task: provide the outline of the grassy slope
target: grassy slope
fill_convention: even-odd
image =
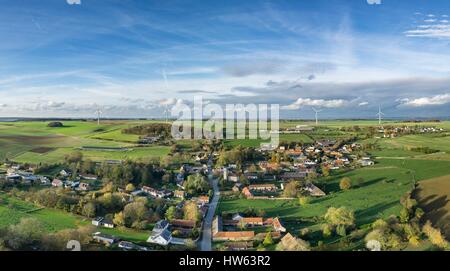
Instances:
[[[416,196],[419,202],[419,205],[424,209],[426,213],[425,218],[430,219],[433,223],[435,225],[442,229],[446,236],[450,239],[450,199],[449,201],[450,193],[450,175],[445,176],[426,180],[420,183]]]

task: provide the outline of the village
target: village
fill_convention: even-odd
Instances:
[[[235,195],[244,197],[248,200],[261,199],[284,200],[297,198],[299,194],[310,197],[322,197],[326,194],[315,181],[319,176],[328,175],[330,171],[342,169],[369,166],[374,164],[370,157],[357,155],[360,145],[352,142],[329,140],[319,140],[312,144],[297,145],[282,143],[277,148],[268,150],[263,147],[252,149],[259,157],[257,162],[242,162],[219,165],[220,156],[225,154],[217,151],[209,153],[202,149],[192,154],[193,164],[184,164],[172,174],[171,185],[152,187],[146,184],[139,187],[129,184],[122,187],[118,186],[112,195],[119,195],[123,206],[140,201],[144,198],[146,202],[159,201],[165,212],[154,224],[147,239],[147,244],[154,245],[149,247],[121,239],[111,234],[103,233],[101,229],[113,229],[117,227],[124,227],[126,223],[118,223],[118,214],[106,214],[99,216],[95,210],[91,224],[99,229],[92,234],[93,239],[109,247],[117,247],[124,250],[150,250],[172,245],[193,248],[202,242],[220,243],[220,249],[235,250],[254,249],[253,242],[259,243],[268,237],[278,242],[284,238],[293,238],[283,226],[283,221],[277,217],[244,216],[239,213],[217,213],[211,221],[205,221],[208,212],[215,213],[215,206],[210,209],[210,203],[214,192],[210,181],[219,182],[220,192],[223,196]],[[7,161],[2,167],[6,169],[0,177],[5,187],[11,186],[26,189],[37,187],[59,190],[82,197],[103,193],[104,183],[99,176],[91,173],[77,173],[67,167],[60,170],[53,176],[46,174],[36,174],[37,168],[31,165],[23,165]],[[213,224],[208,229],[211,233],[211,240],[204,241],[202,231],[209,224]],[[159,176],[168,176],[168,170],[158,168]],[[195,185],[206,186],[202,188],[195,187],[193,192],[189,187]],[[190,210],[186,210],[186,204],[190,206]],[[296,188],[292,190],[294,182]]]

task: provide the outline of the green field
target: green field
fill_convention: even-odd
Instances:
[[[415,160],[383,159],[375,166],[356,170],[332,176],[326,183],[325,190],[329,194],[325,197],[314,199],[308,206],[302,207],[298,205],[296,200],[249,200],[245,199],[225,200],[220,202],[218,212],[236,212],[243,211],[248,208],[253,208],[265,210],[268,216],[278,216],[287,221],[323,216],[328,208],[345,206],[355,211],[356,221],[359,226],[372,222],[378,218],[385,218],[391,215],[397,215],[401,209],[399,199],[406,192],[412,189],[414,180],[418,181],[450,174],[450,161]],[[348,191],[339,191],[339,180],[344,177],[350,177],[354,183],[360,177],[363,181],[361,185]],[[297,224],[289,229],[294,232],[306,225]]]
[[[37,122],[12,122],[10,123],[0,122],[0,159],[6,158],[20,162],[38,163],[42,162],[47,163],[60,162],[67,154],[79,150],[81,146],[102,147],[126,147],[132,149],[128,151],[117,151],[85,150],[81,151],[85,158],[96,161],[111,160],[122,160],[129,159],[133,160],[160,157],[167,155],[169,151],[169,146],[159,146],[137,147],[136,143],[139,137],[135,135],[122,134],[121,130],[126,127],[149,122],[147,121],[140,122],[130,121],[105,121],[99,127],[96,122],[82,121],[64,121],[64,127],[53,128],[47,126],[48,122]]]
[[[0,205],[0,228],[19,223],[22,218],[31,217],[39,220],[49,232],[53,232],[64,229],[71,228],[76,228],[79,222],[79,218],[66,212],[58,210],[48,209],[41,209],[30,203],[14,198],[8,196],[4,194],[0,194],[0,198],[2,202]]]
[[[0,198],[1,202],[0,207],[0,228],[2,228],[19,223],[22,218],[35,218],[43,224],[48,233],[54,232],[65,229],[74,229],[80,226],[92,224],[89,219],[60,210],[45,208],[40,208],[28,202],[15,198],[9,196],[3,193],[0,193]],[[131,229],[121,228],[108,229],[106,228],[98,228],[98,231],[103,233],[110,234],[122,239],[135,242],[145,242],[149,235],[149,231],[140,231]]]

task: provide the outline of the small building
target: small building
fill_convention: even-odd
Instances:
[[[91,174],[79,174],[79,175],[82,179],[89,180],[94,180],[94,181],[98,179],[98,176]]]
[[[282,174],[281,179],[284,181],[294,180],[303,179],[307,177],[307,172],[305,171],[295,171],[291,172],[286,172]]]
[[[97,232],[93,234],[93,239],[100,243],[102,243],[108,246],[110,246],[117,242],[118,240],[117,238],[111,235],[104,234],[100,232]]]
[[[249,185],[248,189],[251,191],[258,191],[273,192],[277,191],[277,187],[273,184],[252,184],[254,185]]]
[[[197,203],[201,205],[209,204],[210,199],[209,196],[199,196],[197,199]]]
[[[309,192],[310,195],[314,197],[319,197],[326,196],[326,193],[313,184],[311,183],[309,183],[305,185],[303,189]]]
[[[173,220],[171,220],[170,225],[174,228],[191,229],[195,228],[196,224],[197,223],[193,220],[175,219]]]
[[[181,190],[178,190],[174,191],[174,196],[177,198],[184,199],[186,195],[185,191]]]
[[[82,191],[88,191],[90,189],[90,185],[87,183],[82,183],[84,182],[80,183],[79,182],[79,186],[78,189]]]
[[[157,232],[153,231],[149,238],[147,240],[148,243],[152,243],[157,244],[164,246],[165,246],[169,245],[172,239],[172,236],[170,232],[166,229],[164,229],[164,230],[160,232],[158,230]]]
[[[286,228],[282,225],[280,219],[278,217],[274,217],[272,223],[273,227],[276,232],[286,232]]]
[[[112,228],[114,228],[114,224],[112,220],[104,218],[105,217],[98,217],[92,220],[92,225],[99,227]]]
[[[253,194],[252,193],[248,187],[244,187],[242,190],[242,194],[247,198],[249,198],[253,197]]]
[[[68,177],[72,175],[71,171],[63,169],[64,170],[62,170],[58,173],[63,177]]]
[[[225,232],[221,231],[213,235],[213,240],[216,241],[249,241],[253,240],[255,236],[255,232],[253,231],[241,231]]]
[[[58,179],[54,179],[52,182],[52,186],[55,187],[63,187],[64,183],[62,180]]]
[[[168,190],[158,190],[147,186],[143,186],[142,189],[143,192],[148,194],[156,198],[163,198],[170,197],[172,194],[172,192]]]

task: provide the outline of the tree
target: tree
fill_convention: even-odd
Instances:
[[[202,193],[206,193],[210,188],[210,186],[208,182],[204,176],[200,174],[194,174],[196,175],[192,175],[188,176],[187,180],[184,185],[185,187],[186,192],[191,195],[196,195]]]
[[[268,246],[273,244],[273,240],[271,232],[268,232],[266,235],[264,240],[263,243],[264,246]]]
[[[132,192],[136,189],[135,188],[134,184],[131,183],[127,184],[127,185],[125,189],[127,192]]]
[[[125,220],[123,212],[120,212],[115,214],[113,219],[113,223],[119,226],[125,226]]]
[[[62,122],[50,122],[46,125],[49,127],[54,127],[52,128],[58,127],[62,127],[64,126]]]
[[[190,201],[186,203],[183,208],[184,215],[184,219],[189,220],[199,221],[200,219],[200,213],[196,203],[194,201]]]
[[[298,191],[299,187],[299,183],[296,181],[293,180],[291,181],[285,185],[283,193],[284,196],[289,198],[293,198],[297,196]]]
[[[348,190],[350,189],[352,185],[351,183],[351,179],[347,177],[345,177],[340,181],[339,186],[341,190]]]
[[[166,219],[171,220],[178,218],[177,217],[177,210],[175,206],[170,206],[167,210],[165,214]]]
[[[330,225],[335,226],[343,225],[347,227],[353,227],[355,223],[355,221],[354,212],[344,207],[339,208],[331,207],[327,210],[327,211],[324,217],[325,219]]]
[[[91,202],[89,202],[83,206],[82,213],[83,215],[88,217],[91,218],[96,216],[96,207],[95,203]]]
[[[45,228],[41,222],[35,218],[22,218],[17,225],[13,225],[9,227],[7,232],[6,241],[9,247],[15,250],[21,250],[29,248],[31,245],[39,243],[45,231]]]
[[[448,243],[443,236],[440,230],[433,227],[430,221],[427,221],[425,225],[423,226],[422,230],[423,232],[428,238],[432,244],[440,248],[445,249],[448,247]]]
[[[332,230],[330,226],[331,225],[325,224],[322,227],[322,234],[323,238],[327,238],[331,237],[332,233]]]
[[[78,162],[82,161],[83,155],[81,152],[77,151],[76,152],[72,152],[72,153],[65,156],[65,159],[66,163],[70,164],[74,163],[78,163]]]
[[[123,214],[125,223],[125,226],[129,227],[131,226],[136,228],[140,228],[138,224],[135,224],[145,220],[148,216],[148,209],[143,202],[136,201],[126,205],[123,210]]]
[[[330,171],[328,167],[324,166],[321,167],[321,168],[323,176],[326,177],[328,177],[330,175]]]
[[[310,200],[310,198],[306,196],[302,196],[300,197],[299,198],[299,203],[301,206],[305,206],[309,204]]]

